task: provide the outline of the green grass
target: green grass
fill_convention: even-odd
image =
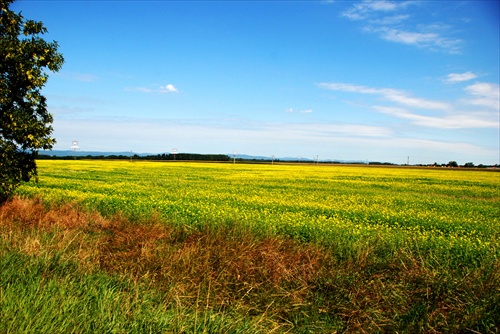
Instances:
[[[17,332],[218,333],[281,333],[384,332],[405,333],[466,332],[497,333],[500,326],[499,203],[500,174],[491,172],[326,166],[250,165],[184,163],[146,163],[79,161],[40,161],[40,183],[23,185],[17,194],[35,199],[18,198],[0,207],[0,332]]]
[[[234,332],[259,331],[258,327],[226,312],[214,312],[203,305],[191,314],[175,307],[167,307],[170,303],[162,299],[162,294],[141,284],[134,284],[129,280],[102,273],[79,273],[77,266],[59,259],[55,256],[47,258],[33,258],[17,253],[11,252],[2,255],[0,266],[2,271],[1,280],[2,287],[0,332],[15,333],[150,333],[173,332]]]

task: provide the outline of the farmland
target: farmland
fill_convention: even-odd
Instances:
[[[126,290],[136,290],[136,297],[117,295],[101,301],[116,309],[120,297],[129,315],[116,322],[102,320],[98,314],[89,315],[88,324],[116,325],[108,331],[131,332],[141,320],[147,331],[198,332],[331,332],[337,331],[358,332],[386,331],[393,332],[469,331],[494,332],[500,323],[500,264],[500,173],[487,171],[336,166],[326,165],[261,165],[170,162],[86,161],[48,161],[38,161],[39,183],[25,183],[18,191],[18,202],[9,203],[15,208],[2,213],[2,235],[0,253],[40,268],[52,265],[61,270],[58,279],[70,295],[79,294],[70,287],[91,284],[96,289],[127,284]],[[2,316],[10,315],[12,324],[29,326],[9,313],[9,289],[2,291]],[[198,266],[181,269],[174,259],[188,246],[191,255],[181,261],[186,266]],[[85,304],[92,289],[73,305]],[[13,261],[3,262],[3,271],[7,270]],[[37,207],[37,214],[29,213],[27,207]],[[80,278],[69,275],[74,271],[82,271]],[[75,218],[78,222],[63,221],[65,216]],[[24,221],[24,228],[16,227],[15,221]],[[146,298],[137,298],[139,289]]]
[[[41,195],[44,200],[50,202],[72,201],[107,215],[121,212],[128,216],[149,216],[157,214],[163,219],[192,228],[215,225],[236,223],[251,228],[255,233],[285,235],[326,244],[343,240],[349,248],[358,242],[367,243],[375,239],[399,249],[401,243],[415,242],[432,252],[445,252],[439,255],[462,261],[462,257],[470,255],[471,259],[495,251],[491,244],[500,234],[500,213],[499,202],[500,174],[484,172],[454,172],[435,170],[310,166],[303,167],[284,165],[179,164],[112,162],[104,163],[83,161],[73,162],[40,162],[40,183],[27,185],[21,189],[22,193],[30,196]]]

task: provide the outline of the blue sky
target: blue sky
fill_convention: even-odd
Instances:
[[[54,119],[55,150],[68,150],[75,139],[83,151],[132,151],[138,153],[190,152],[195,153],[234,153],[283,157],[382,161],[404,163],[446,163],[450,161],[498,164],[500,140],[499,73],[499,1],[158,1],[51,1],[19,0],[11,7],[28,18],[43,21],[49,31],[45,38],[57,41],[66,61],[61,71],[52,75],[43,91]]]

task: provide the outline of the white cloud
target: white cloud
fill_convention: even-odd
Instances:
[[[392,28],[383,27],[377,28],[365,27],[365,31],[375,32],[379,33],[381,38],[388,41],[424,48],[432,50],[440,50],[454,54],[460,52],[462,41],[459,39],[452,39],[443,37],[436,32],[415,32]]]
[[[405,163],[409,154],[413,163],[423,163],[444,162],[455,160],[464,163],[468,161],[490,164],[498,163],[498,146],[485,147],[459,141],[445,141],[393,136],[390,130],[382,127],[342,123],[330,124],[310,123],[302,124],[271,122],[251,122],[241,126],[242,120],[228,120],[228,122],[200,120],[196,122],[181,120],[136,119],[118,120],[114,119],[74,120],[62,120],[56,119],[54,123],[55,135],[58,141],[55,148],[66,150],[73,140],[78,139],[80,148],[85,151],[131,151],[142,153],[157,153],[170,151],[172,147],[182,147],[184,152],[207,153],[230,153],[237,149],[240,153],[281,157],[314,156],[318,155],[323,159],[329,158],[344,159],[370,159],[374,161],[387,161]]]
[[[401,90],[386,88],[375,88],[355,85],[342,83],[321,83],[317,85],[322,88],[331,90],[367,94],[374,94],[379,95],[388,100],[411,107],[423,109],[431,109],[446,110],[450,108],[449,104],[444,102],[425,99],[412,97],[407,93]]]
[[[389,101],[396,102],[400,106],[387,106],[373,105],[372,108],[376,111],[402,119],[409,120],[412,124],[427,127],[445,129],[488,128],[498,129],[499,94],[500,88],[498,85],[489,83],[479,83],[465,87],[465,91],[473,97],[461,100],[471,105],[483,107],[490,109],[468,111],[460,110],[464,103],[460,103],[458,108],[455,104],[432,100],[413,97],[409,94],[401,90],[386,88],[375,88],[342,83],[320,83],[319,87],[331,90],[353,93],[378,95]],[[422,115],[414,110],[423,110],[421,109],[444,112],[446,114],[436,116]]]
[[[160,86],[159,91],[162,92],[168,93],[173,92],[178,92],[177,88],[173,85],[172,84],[168,84],[165,86]]]
[[[498,128],[498,120],[496,120],[491,113],[483,113],[479,112],[473,113],[460,113],[438,117],[420,115],[401,108],[378,106],[374,106],[373,108],[378,111],[387,114],[400,118],[410,120],[413,124],[428,127],[444,129],[482,128]]]
[[[127,91],[135,91],[147,93],[152,93],[154,90],[150,88],[138,87],[134,87],[132,88],[128,87],[124,89]]]
[[[404,21],[409,18],[409,15],[395,15],[393,16],[388,16],[378,19],[370,20],[371,25],[372,24],[385,26],[383,25],[391,25],[400,23]]]
[[[476,98],[465,100],[469,103],[475,105],[486,107],[495,111],[500,111],[500,87],[498,84],[490,83],[476,83],[465,88],[466,92],[475,97]]]
[[[415,3],[415,1],[397,1],[375,0],[366,0],[362,2],[354,4],[352,7],[342,13],[342,16],[346,17],[352,20],[362,20],[367,18],[378,12],[392,12],[401,9],[405,8]]]
[[[313,124],[309,126],[309,130],[311,134],[332,136],[339,135],[350,135],[356,137],[386,137],[392,134],[390,130],[384,127],[364,125],[358,124],[346,124],[341,123],[337,124]]]
[[[382,32],[381,37],[389,41],[406,44],[418,45],[436,43],[434,42],[438,39],[438,35],[434,33],[422,33],[410,32],[397,29],[388,29],[385,28],[377,30]]]
[[[384,127],[359,124],[339,123],[288,123],[270,122],[265,124],[260,123],[256,124],[257,126],[253,127],[253,130],[258,131],[269,132],[274,131],[279,134],[281,132],[283,138],[290,137],[300,138],[305,141],[308,138],[328,137],[332,138],[340,136],[365,137],[386,137],[392,134],[390,130]]]
[[[312,113],[313,111],[312,109],[298,110],[292,109],[294,108],[290,108],[286,110],[289,113],[304,113],[302,114],[308,113]]]
[[[168,84],[164,86],[160,86],[157,88],[137,87],[130,88],[130,87],[125,88],[126,91],[135,91],[147,93],[177,93],[179,92],[177,88],[172,84]]]
[[[247,143],[255,149],[257,143],[266,144],[259,149],[266,150],[265,146],[274,145],[281,145],[287,148],[298,145],[310,146],[320,143],[330,143],[328,147],[334,147],[333,143],[344,138],[373,139],[388,138],[393,133],[388,129],[383,127],[359,124],[337,123],[305,123],[263,122],[239,119],[216,120],[150,119],[118,119],[68,120],[56,119],[54,123],[55,135],[60,146],[55,149],[64,149],[73,139],[78,138],[82,150],[99,150],[106,151],[111,150],[124,151],[141,147],[144,151],[160,152],[172,147],[181,146],[196,152],[230,152],[236,148]]]
[[[471,80],[478,77],[477,76],[477,75],[469,71],[468,72],[460,73],[452,73],[448,74],[445,80],[445,82],[450,83],[456,83]]]
[[[463,42],[462,40],[445,36],[454,26],[441,22],[433,22],[426,24],[421,24],[416,27],[403,25],[411,18],[411,13],[402,12],[410,6],[422,3],[418,1],[380,1],[370,0],[356,3],[340,15],[351,20],[365,22],[370,25],[365,25],[361,28],[367,32],[378,34],[379,37],[387,41],[409,45],[436,51],[443,51],[452,54],[460,53]]]
[[[367,7],[372,10],[377,11],[393,11],[397,9],[399,7],[397,2],[394,2],[382,0],[380,1],[365,1],[365,7]]]
[[[450,105],[448,103],[426,99],[412,97],[407,95],[403,92],[399,91],[395,91],[394,93],[388,93],[383,96],[392,101],[411,107],[422,109],[431,109],[446,110],[450,109]]]

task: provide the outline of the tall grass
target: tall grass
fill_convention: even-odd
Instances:
[[[140,333],[274,333],[391,332],[407,333],[464,332],[497,333],[500,323],[500,267],[497,257],[484,258],[474,266],[440,267],[413,247],[402,247],[397,251],[386,252],[375,239],[340,257],[335,251],[335,241],[327,246],[278,235],[258,235],[238,225],[224,225],[195,230],[166,222],[159,218],[130,219],[122,215],[106,216],[87,210],[76,204],[48,205],[40,200],[16,198],[0,207],[0,332],[19,333],[93,333],[97,332]]]

